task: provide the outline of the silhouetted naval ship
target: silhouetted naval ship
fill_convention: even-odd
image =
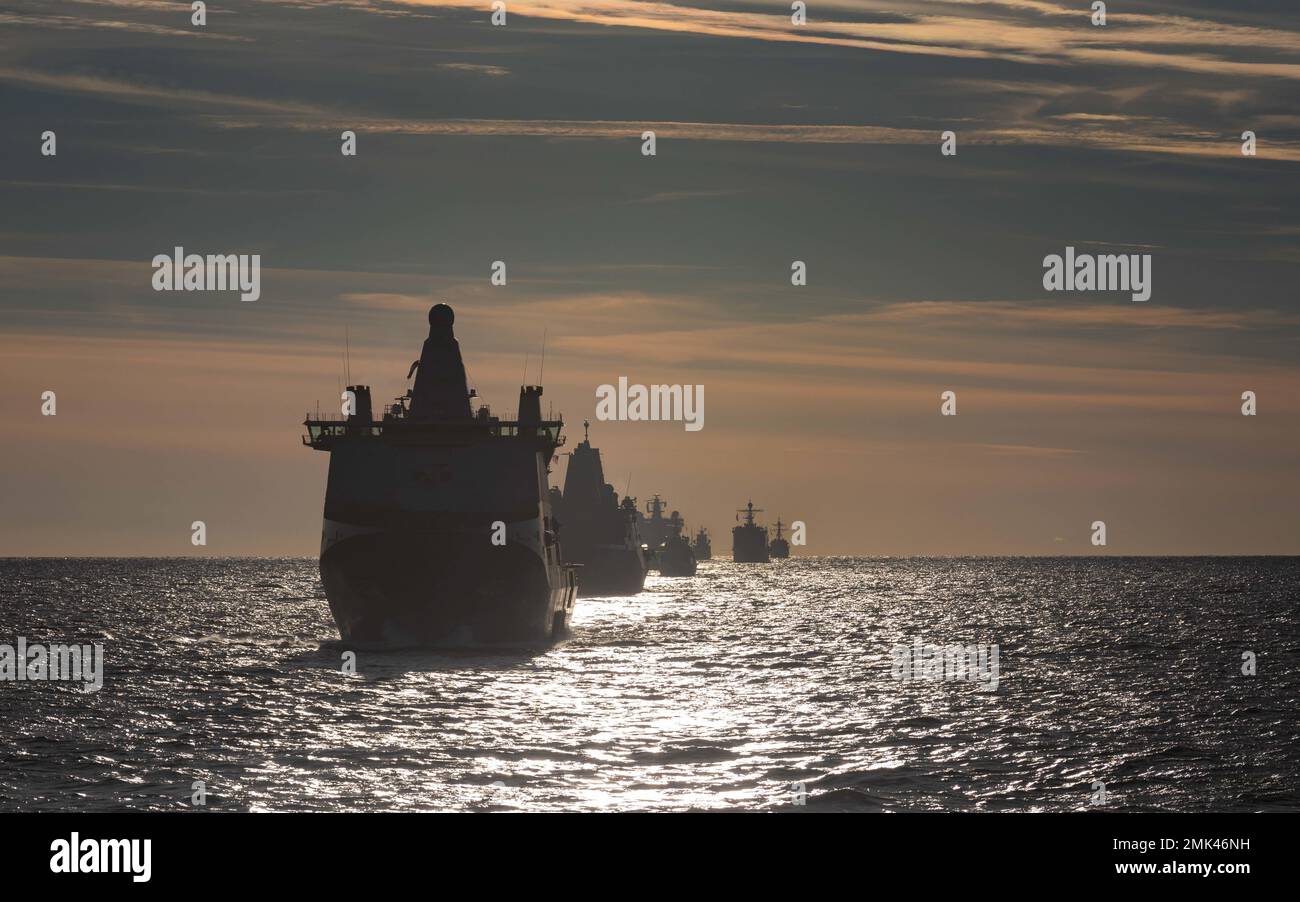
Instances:
[[[589,422],[584,421],[584,440],[577,445],[569,457],[563,493],[557,488],[550,489],[552,511],[564,530],[564,559],[581,565],[578,575],[578,590],[582,596],[631,595],[642,591],[647,570],[647,557],[636,530],[635,503],[620,505],[614,486],[605,483],[600,451],[590,445],[588,432]]]
[[[695,537],[692,547],[694,553],[697,561],[703,561],[711,559],[711,542],[706,528],[701,527]]]
[[[359,646],[522,647],[546,644],[568,631],[576,595],[575,568],[563,563],[548,497],[548,467],[561,439],[562,420],[541,420],[541,386],[521,386],[517,421],[493,418],[485,405],[472,415],[463,361],[453,331],[452,308],[439,303],[429,311],[430,334],[407,378],[418,369],[414,387],[374,420],[368,386],[350,386],[356,406],[343,420],[306,419],[305,445],[331,453],[324,509],[320,570],[329,604],[343,640]]]
[[[662,576],[676,577],[685,576],[694,576],[697,569],[697,561],[690,543],[686,537],[679,533],[671,536],[660,548],[658,552],[659,571]]]
[[[788,541],[783,536],[783,525],[779,517],[775,525],[775,536],[772,540],[769,547],[769,552],[772,559],[787,559],[790,555],[790,550]]]
[[[674,510],[668,518],[662,517],[666,503],[656,493],[647,504],[648,518],[638,514],[638,529],[653,553],[650,566],[664,576],[693,576],[697,568],[697,562],[689,542],[682,534],[685,524],[678,511]]]
[[[757,563],[769,563],[768,536],[766,527],[759,526],[755,523],[754,514],[762,509],[755,509],[750,501],[745,509],[738,510],[737,514],[746,513],[745,521],[740,525],[733,528],[733,558],[734,562]]]

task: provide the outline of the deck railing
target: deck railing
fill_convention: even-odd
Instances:
[[[543,421],[539,423],[521,424],[517,421],[489,420],[471,420],[448,422],[426,422],[398,419],[365,423],[352,423],[342,418],[309,417],[303,421],[308,433],[301,438],[304,445],[315,448],[327,447],[336,440],[350,437],[403,439],[415,442],[443,439],[453,442],[467,438],[498,438],[535,437],[556,447],[563,446],[565,439],[560,434],[563,425],[562,421]]]

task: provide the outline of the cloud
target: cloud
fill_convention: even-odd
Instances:
[[[769,13],[637,0],[516,0],[510,4],[511,16],[775,42],[818,44],[885,52],[964,58],[1000,59],[1038,65],[1109,64],[1300,79],[1300,64],[1259,59],[1228,59],[1221,53],[1257,54],[1261,51],[1293,53],[1300,49],[1300,37],[1287,29],[1254,27],[1211,19],[1115,11],[1104,28],[1089,25],[1089,10],[1039,2],[909,2],[865,0],[857,4],[814,8],[806,26],[793,26],[787,11]],[[405,5],[482,9],[480,0],[398,0]],[[885,13],[902,21],[836,17],[841,11]]]
[[[182,107],[188,110],[197,107],[235,108],[250,112],[300,116],[305,115],[326,116],[325,108],[312,104],[266,99],[130,81],[98,74],[54,73],[11,67],[0,68],[0,81],[15,83],[37,89],[98,96],[121,102]]]
[[[496,77],[503,77],[511,74],[509,69],[503,66],[460,62],[437,63],[437,68],[445,70]]]
[[[226,128],[283,128],[304,131],[322,130],[344,121],[360,133],[460,137],[525,137],[639,140],[643,130],[654,131],[658,140],[676,140],[799,144],[835,144],[939,146],[939,131],[871,125],[820,125],[750,124],[717,122],[506,119],[378,119],[334,113],[306,118],[271,120],[219,117],[212,121]],[[1189,133],[1176,127],[1155,125],[1143,131],[1106,129],[1093,124],[1074,129],[1026,124],[1006,127],[962,130],[958,138],[963,145],[1037,145],[1221,158],[1240,158],[1240,142],[1234,135],[1212,136],[1203,132]],[[1259,146],[1259,158],[1300,161],[1300,142],[1271,141]]]
[[[727,115],[633,119],[542,115],[427,118],[422,105],[411,116],[394,109],[403,93],[366,102],[367,79],[392,74],[362,63],[355,91],[324,90],[297,75],[277,83],[274,70],[257,97],[207,89],[156,83],[156,76],[129,78],[95,72],[45,71],[52,63],[38,54],[30,67],[17,62],[0,69],[0,80],[42,91],[81,94],[118,102],[159,106],[187,116],[193,125],[310,131],[350,128],[375,134],[477,137],[629,139],[648,128],[667,140],[802,144],[937,145],[939,131],[955,126],[961,146],[1041,146],[1202,158],[1240,158],[1241,121],[1260,130],[1259,158],[1300,163],[1299,119],[1279,110],[1270,86],[1300,78],[1300,35],[1279,15],[1266,27],[1224,12],[1198,17],[1113,10],[1106,28],[1088,25],[1088,9],[1034,0],[991,2],[891,0],[816,4],[808,26],[792,26],[785,11],[762,12],[723,0],[698,5],[653,3],[642,0],[519,0],[510,4],[511,17],[535,20],[522,28],[525,37],[542,22],[564,21],[585,27],[563,32],[571,48],[614,27],[648,31],[652,40],[681,46],[691,35],[785,43],[795,53],[808,44],[881,53],[1024,62],[1014,76],[980,65],[981,76],[953,76],[950,64],[910,80],[908,91],[921,90],[915,114],[902,118],[886,105],[873,121],[808,122],[799,97],[766,98],[766,111],[798,122],[732,122]],[[479,46],[471,39],[455,54],[492,53],[490,62],[434,62],[427,71],[466,77],[464,91],[507,79],[544,92],[554,74],[533,68],[541,50],[529,43]],[[423,10],[451,11],[467,39],[479,26],[485,41],[496,37],[481,0],[396,0],[392,4],[302,2],[278,7],[328,6],[340,13],[325,26],[332,39],[356,15],[427,17]],[[21,16],[25,24],[58,30],[82,24],[248,39],[222,30],[176,28],[160,23],[114,22],[91,16]],[[1175,69],[1184,75],[1165,85],[1121,76],[1124,70]],[[170,7],[147,0],[102,0],[102,4],[152,14]],[[955,86],[972,101],[957,116],[949,106],[944,86]],[[531,111],[543,106],[531,100],[516,107],[495,95],[484,110]],[[261,15],[254,21],[268,34],[284,23]],[[668,191],[649,203],[689,199]],[[296,89],[314,99],[282,96]],[[1244,83],[1225,87],[1227,77]]]
[[[203,28],[177,28],[150,23],[104,19],[92,16],[75,16],[19,14],[0,11],[0,26],[34,27],[57,30],[103,30],[204,40],[240,42],[252,42],[252,38],[227,34]],[[154,9],[169,5],[174,13],[176,7],[172,4],[135,4],[145,8]]]
[[[735,196],[744,193],[743,189],[712,189],[708,190],[686,190],[662,192],[634,199],[631,203],[642,204],[650,204],[673,203],[692,200]]]
[[[975,444],[970,446],[985,453],[1001,456],[1030,457],[1041,457],[1054,458],[1063,456],[1087,453],[1078,449],[1072,449],[1006,444]]]

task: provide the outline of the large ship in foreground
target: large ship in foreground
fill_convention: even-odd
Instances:
[[[605,481],[600,450],[590,445],[588,430],[589,423],[584,422],[584,439],[570,455],[562,494],[557,488],[550,488],[552,510],[563,528],[565,559],[581,565],[578,575],[579,593],[584,596],[633,595],[643,590],[647,569],[647,557],[636,530],[635,506],[620,505],[616,490]]]
[[[561,420],[541,420],[541,386],[521,386],[517,421],[495,419],[485,405],[473,414],[451,308],[439,303],[429,311],[430,334],[423,347],[414,387],[376,419],[367,385],[350,386],[355,407],[342,420],[307,418],[304,444],[331,454],[324,512],[320,566],[325,592],[343,641],[360,646],[517,647],[544,645],[568,632],[576,595],[576,568],[564,564],[549,504],[547,470],[560,444]]]
[[[733,528],[733,558],[734,562],[755,563],[769,563],[768,531],[766,527],[758,525],[755,521],[754,514],[762,511],[753,507],[751,500],[745,509],[738,510],[737,514],[745,514],[744,523]]]

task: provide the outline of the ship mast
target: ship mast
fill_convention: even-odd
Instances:
[[[754,518],[755,513],[763,512],[763,509],[757,509],[753,508],[752,500],[747,503],[747,508],[737,510],[738,515],[742,513],[746,514],[745,525],[751,527],[755,525]]]
[[[656,493],[647,504],[647,512],[651,514],[651,520],[662,520],[662,511],[666,506],[666,502]]]

